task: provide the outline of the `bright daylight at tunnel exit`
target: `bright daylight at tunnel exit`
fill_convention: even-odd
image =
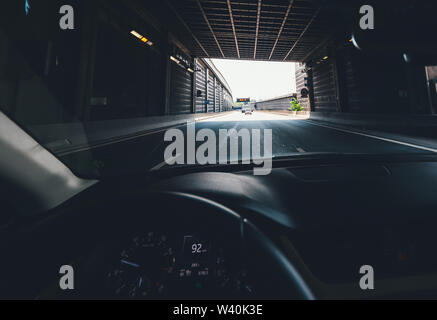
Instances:
[[[0,5],[0,201],[0,254],[5,257],[0,264],[0,300],[142,300],[160,319],[243,318],[275,319],[271,309],[289,311],[291,300],[346,300],[437,299],[437,187],[437,41],[436,1],[376,0],[1,0]]]

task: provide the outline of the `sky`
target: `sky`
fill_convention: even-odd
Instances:
[[[228,83],[232,91],[234,99],[239,98],[249,98],[259,100],[271,98],[295,92],[295,64],[290,62],[276,62],[254,61],[239,60],[217,59],[212,59],[213,63],[222,74]]]

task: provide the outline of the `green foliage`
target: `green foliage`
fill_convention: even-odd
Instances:
[[[291,106],[290,111],[303,111],[303,107],[300,104],[297,98],[293,98],[291,102],[290,101]]]

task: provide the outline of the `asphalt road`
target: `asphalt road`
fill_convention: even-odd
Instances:
[[[196,122],[195,127],[197,132],[203,129],[212,129],[215,133],[218,141],[220,129],[234,129],[238,131],[245,128],[251,132],[252,129],[272,129],[272,145],[273,155],[277,156],[313,152],[361,153],[380,154],[425,153],[436,153],[437,149],[428,146],[410,142],[402,137],[390,137],[361,132],[350,129],[341,129],[306,119],[294,119],[288,116],[255,111],[251,116],[237,111],[230,114]],[[80,175],[87,175],[90,171],[97,170],[103,175],[116,175],[130,173],[144,172],[151,168],[159,169],[165,165],[164,158],[164,151],[170,142],[164,142],[164,131],[139,138],[66,156],[62,159]],[[180,129],[186,134],[186,126],[181,126]],[[261,144],[261,151],[265,148]],[[198,142],[197,146],[203,143]]]

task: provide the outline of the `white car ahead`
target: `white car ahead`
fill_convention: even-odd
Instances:
[[[251,115],[252,113],[252,109],[250,108],[246,108],[244,111],[245,115],[251,114],[249,115]]]

